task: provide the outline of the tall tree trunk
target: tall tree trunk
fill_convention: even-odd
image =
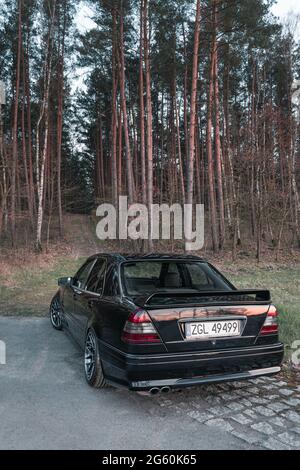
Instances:
[[[27,38],[26,51],[24,51],[24,84],[26,99],[26,113],[27,125],[28,159],[28,174],[29,180],[30,202],[30,211],[34,215],[36,212],[36,204],[34,192],[33,164],[32,138],[31,112],[30,80],[29,57],[29,40],[30,42],[29,25],[27,28]]]
[[[59,227],[60,237],[63,237],[63,222],[62,203],[61,180],[61,170],[62,148],[63,115],[64,99],[64,71],[65,49],[66,20],[66,0],[63,0],[63,25],[60,54],[58,66],[58,104],[57,127],[57,201],[58,205]]]
[[[251,146],[250,150],[251,154],[250,185],[250,192],[251,214],[251,219],[252,237],[255,237],[257,228],[256,206],[255,202],[256,170],[255,160],[256,152],[256,146],[255,123],[255,105],[256,75],[257,73],[255,61],[252,59],[253,63],[252,70],[253,77],[252,78],[251,103],[250,118],[250,140]]]
[[[24,81],[25,75],[23,72],[23,91],[22,102],[21,121],[22,143],[22,150],[23,162],[25,181],[26,192],[28,209],[30,222],[33,229],[33,214],[30,189],[28,170],[27,153],[26,141],[25,120],[25,97],[24,93],[25,85]],[[24,51],[22,51],[22,59],[23,71],[24,69]]]
[[[194,35],[193,61],[192,72],[191,97],[190,110],[189,144],[188,154],[187,177],[187,194],[186,198],[187,204],[191,205],[193,204],[194,188],[194,173],[195,151],[195,140],[196,118],[196,107],[197,89],[198,79],[199,47],[200,31],[201,9],[201,1],[197,0],[196,5],[195,30]],[[186,232],[188,236],[187,238],[191,239],[193,220],[192,211],[186,221]]]
[[[20,78],[21,59],[22,41],[22,0],[18,0],[18,43],[16,63],[16,79],[15,86],[14,107],[13,116],[12,139],[12,161],[11,184],[11,219],[12,241],[13,246],[15,245],[16,237],[16,220],[15,222],[16,214],[16,174],[18,166],[17,164],[18,158],[18,110],[19,100]]]
[[[125,140],[126,154],[126,163],[127,181],[128,197],[130,206],[134,202],[135,196],[135,190],[133,174],[132,163],[132,158],[130,142],[128,123],[127,108],[125,88],[126,79],[125,74],[124,44],[124,33],[123,6],[123,1],[121,2],[120,21],[120,64],[119,68],[120,72],[120,88],[121,102],[123,118],[123,124]]]
[[[144,54],[146,77],[146,92],[147,114],[147,197],[149,217],[149,237],[148,242],[149,250],[153,251],[153,242],[152,238],[153,230],[153,212],[152,210],[153,200],[153,132],[152,99],[151,90],[151,75],[149,51],[149,17],[148,0],[144,0]]]
[[[215,189],[214,166],[213,162],[212,141],[212,119],[213,97],[214,80],[215,60],[215,55],[216,43],[215,36],[212,42],[211,57],[208,92],[207,109],[207,151],[208,173],[209,199],[210,217],[211,225],[212,241],[212,245],[213,251],[217,251],[218,247],[217,221],[216,208]]]
[[[189,152],[188,149],[189,149],[189,145],[188,140],[189,142],[188,131],[188,106],[187,102],[188,86],[188,71],[187,50],[186,42],[185,27],[183,22],[182,26],[182,30],[184,45],[184,61],[185,65],[184,72],[184,94],[183,98],[184,118],[184,125],[185,147],[185,154],[186,160],[187,162]],[[185,175],[187,168],[187,167],[183,167],[183,171]]]
[[[105,199],[105,180],[104,169],[103,154],[104,156],[103,147],[103,133],[102,128],[103,124],[102,121],[101,110],[99,113],[99,134],[98,132],[99,138],[99,180],[100,188],[99,193],[101,198]]]
[[[117,166],[117,87],[116,60],[117,52],[116,48],[117,34],[117,15],[116,10],[114,7],[112,10],[113,33],[112,36],[112,107],[111,130],[111,167],[112,189],[112,200],[116,210],[118,206],[118,189]]]
[[[218,202],[219,216],[219,248],[222,249],[224,245],[225,237],[225,225],[224,208],[223,185],[222,163],[221,156],[220,128],[220,114],[219,91],[218,63],[218,44],[216,39],[215,43],[215,47],[214,72],[214,85],[215,107],[215,156],[217,175]],[[214,34],[216,38],[217,32],[218,10],[219,0],[214,0]]]
[[[146,186],[146,169],[145,158],[146,154],[145,149],[145,116],[144,93],[144,66],[143,68],[144,55],[143,51],[144,45],[144,0],[141,0],[140,13],[140,51],[139,78],[139,82],[140,104],[140,151],[141,173],[141,182],[142,200],[143,204],[147,204],[147,195],[145,190]]]
[[[0,102],[0,162],[1,170],[0,193],[0,238],[2,233],[2,230],[7,231],[8,219],[8,213],[7,200],[9,192],[7,172],[7,165],[5,152],[3,124],[2,113],[2,106]],[[2,228],[4,224],[4,229]]]
[[[122,166],[123,160],[123,142],[122,121],[122,112],[120,108],[119,112],[117,109],[118,121],[118,184],[119,192],[121,195],[123,186],[122,181]]]
[[[49,29],[44,66],[44,95],[37,127],[37,144],[36,153],[38,198],[38,208],[36,234],[36,249],[41,252],[42,248],[42,228],[44,212],[43,202],[44,198],[45,180],[45,168],[47,155],[48,145],[49,119],[49,99],[51,78],[52,64],[53,40],[53,32],[55,12],[56,4],[56,0],[53,0]],[[43,118],[44,118],[44,140],[41,157],[40,159],[39,139],[40,125]]]
[[[176,97],[176,81],[175,76],[173,82],[174,96],[175,118],[176,128],[177,142],[178,150],[179,172],[181,195],[183,204],[185,204],[185,193],[184,174],[183,163],[181,147],[180,128],[179,112]]]
[[[61,78],[62,83],[59,94],[58,101],[58,105],[57,128],[57,199],[58,207],[59,229],[60,237],[63,237],[63,223],[62,202],[61,179],[61,159],[62,137],[63,113],[63,78]]]

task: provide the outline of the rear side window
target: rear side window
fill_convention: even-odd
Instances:
[[[199,269],[199,265],[195,263],[191,263],[186,265],[190,277],[191,283],[193,288],[199,289],[199,290],[204,287],[209,287],[213,286],[213,282],[211,278],[207,275],[204,269]]]
[[[86,289],[90,292],[94,292],[100,294],[101,294],[103,290],[103,286],[105,277],[106,263],[105,259],[98,259],[95,264],[91,272],[88,280],[87,287]]]
[[[75,276],[74,279],[73,285],[78,288],[82,289],[86,289],[85,288],[90,271],[95,261],[96,260],[90,260],[85,263],[79,270]]]
[[[115,266],[110,266],[107,271],[106,281],[105,284],[104,291],[104,295],[111,297],[116,297],[120,295],[120,291],[119,278],[117,270]]]

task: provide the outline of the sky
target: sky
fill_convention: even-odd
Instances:
[[[278,0],[277,4],[273,6],[273,13],[277,16],[284,16],[292,10],[298,13],[300,13],[300,4],[299,0]]]
[[[287,17],[291,15],[295,16],[296,15],[300,15],[300,0],[278,0],[276,4],[272,7],[272,11],[274,15],[279,17],[283,22],[287,19]],[[300,20],[299,23],[295,32],[295,38],[300,41]]]
[[[92,14],[92,10],[86,5],[85,6],[83,1],[79,5],[77,12],[78,10],[78,12],[76,16],[76,23],[77,27],[81,33],[83,33],[87,30],[93,28],[94,24],[94,23],[90,18]]]
[[[279,17],[283,21],[291,14],[300,14],[300,0],[278,0],[276,4],[273,6],[272,11],[274,15]],[[91,10],[82,2],[78,10],[77,19],[77,25],[80,31],[83,32],[93,27],[93,22],[90,18],[91,14]],[[295,33],[297,39],[300,39],[300,21],[297,30]]]

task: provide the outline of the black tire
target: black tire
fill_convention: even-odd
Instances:
[[[86,337],[84,353],[84,363],[85,375],[87,383],[91,386],[98,389],[106,387],[106,382],[104,376],[100,357],[98,344],[97,337],[93,328],[90,328],[87,333]]]
[[[57,330],[62,330],[63,328],[61,314],[61,309],[60,300],[58,295],[56,295],[52,300],[51,304],[50,305],[50,312],[49,310],[50,319],[52,326]]]

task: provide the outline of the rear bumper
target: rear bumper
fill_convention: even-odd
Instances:
[[[123,386],[132,390],[148,390],[153,387],[159,387],[168,386],[174,388],[179,388],[208,383],[247,379],[264,375],[270,375],[278,373],[284,356],[284,346],[280,343],[271,345],[206,352],[147,355],[139,355],[127,354],[101,342],[100,347],[104,373],[108,381],[116,385]]]

